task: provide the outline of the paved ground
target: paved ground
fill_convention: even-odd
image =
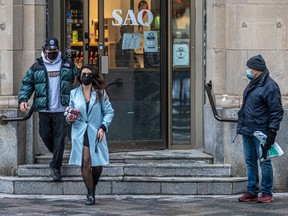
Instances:
[[[288,194],[274,194],[275,201],[273,203],[265,204],[253,202],[254,203],[242,203],[238,202],[238,196],[212,196],[208,197],[202,196],[118,196],[103,196],[97,197],[97,201],[96,205],[88,207],[84,206],[85,196],[27,196],[23,195],[19,196],[15,195],[0,194],[0,215],[3,216],[38,216],[42,215],[49,216],[65,215],[80,216],[87,216],[91,215],[104,216],[156,216],[185,216],[189,215],[198,216],[222,216],[226,215],[243,216],[252,216],[256,215],[275,216],[288,215]]]

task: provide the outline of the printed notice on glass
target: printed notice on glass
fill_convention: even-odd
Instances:
[[[122,49],[138,49],[140,46],[140,34],[138,33],[134,34],[128,33],[124,33],[123,38],[122,45]]]
[[[157,31],[145,31],[144,34],[144,52],[158,52],[158,46]]]
[[[189,48],[188,44],[173,44],[173,66],[189,66]]]

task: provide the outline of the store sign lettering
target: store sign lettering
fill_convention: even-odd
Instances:
[[[153,15],[151,11],[145,9],[140,11],[137,16],[137,20],[133,10],[128,10],[124,21],[121,15],[122,15],[122,10],[118,9],[117,9],[112,12],[112,17],[114,18],[116,22],[112,21],[112,25],[114,26],[129,25],[136,26],[140,25],[145,26],[150,26],[150,25],[153,21]],[[148,20],[144,22],[143,19],[143,18],[146,12],[147,13],[148,19]]]

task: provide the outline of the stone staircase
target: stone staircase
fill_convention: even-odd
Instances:
[[[104,168],[96,192],[99,195],[213,195],[236,194],[244,192],[246,188],[247,179],[243,177],[231,177],[231,169],[230,165],[224,164],[212,164],[213,158],[199,150],[163,150],[159,151],[151,151],[110,153],[110,165]],[[18,175],[11,177],[0,177],[0,193],[21,194],[46,195],[70,195],[86,194],[86,189],[82,179],[79,167],[66,165],[69,157],[69,152],[65,152],[62,170],[62,182],[53,182],[50,176],[50,170],[48,165],[51,160],[51,154],[39,156],[36,157],[36,164],[19,165],[18,169]]]

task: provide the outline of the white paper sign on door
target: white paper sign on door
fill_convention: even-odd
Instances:
[[[134,34],[128,33],[124,33],[123,38],[122,45],[122,49],[138,49],[140,46],[140,34],[138,33]]]
[[[189,48],[188,44],[173,44],[173,66],[189,66]]]
[[[158,52],[158,44],[157,31],[145,31],[144,34],[144,52]]]

